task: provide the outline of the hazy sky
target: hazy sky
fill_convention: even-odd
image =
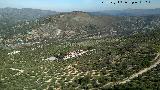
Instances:
[[[135,9],[144,8],[142,9],[149,8],[160,8],[160,0],[149,0],[151,1],[150,5],[149,3],[145,3],[146,0],[141,0],[144,3],[138,4],[131,4],[132,1],[136,1],[139,2],[140,0],[120,0],[123,1],[128,1],[128,4],[114,4],[116,5],[109,3],[112,1],[117,3],[118,0],[0,0],[0,8],[8,7],[21,8],[32,8],[48,10],[63,11],[72,11],[76,10],[89,11],[95,11],[104,10],[121,9],[126,9],[131,8]],[[104,3],[101,2],[103,1]]]

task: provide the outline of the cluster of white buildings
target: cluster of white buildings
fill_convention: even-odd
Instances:
[[[68,53],[63,59],[66,60],[72,58],[78,57],[84,55],[82,54],[86,54],[89,50],[83,51],[85,50],[76,50],[78,51],[73,51]]]
[[[63,60],[65,60],[78,57],[83,55],[90,51],[94,51],[95,49],[91,50],[85,50],[87,51],[82,50],[78,50],[67,53],[66,56],[64,56]],[[58,58],[54,57],[49,57],[51,58],[43,59],[44,60],[50,60],[51,61],[58,60]]]
[[[10,53],[8,53],[8,55],[12,55],[20,53],[20,51],[14,51]]]

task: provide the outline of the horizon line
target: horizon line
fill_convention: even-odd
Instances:
[[[0,9],[4,9],[8,8],[15,9],[29,9],[42,10],[50,11],[59,12],[72,12],[76,11],[89,12],[95,12],[108,11],[117,11],[130,10],[149,10],[156,9],[160,9],[160,8],[134,8],[120,9],[112,9],[98,10],[94,10],[96,11],[90,10],[79,10],[65,11],[57,11],[59,10],[55,11],[57,10],[47,9],[33,8],[28,8],[30,7],[26,8],[22,8],[12,7],[2,7],[4,8],[0,7]]]

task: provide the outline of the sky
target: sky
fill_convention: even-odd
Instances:
[[[97,11],[108,10],[112,10],[129,9],[127,8],[134,9],[145,9],[156,8],[160,8],[160,0],[150,0],[151,2],[152,3],[148,3],[144,2],[147,0],[119,0],[121,1],[128,1],[128,3],[127,4],[123,3],[124,4],[118,4],[117,2],[118,0],[0,0],[0,8],[10,7],[13,8],[28,8],[41,9],[45,10],[62,11]],[[138,1],[136,2],[142,1],[142,3],[135,4],[131,4],[132,1]],[[112,4],[109,2],[114,2],[117,4]]]

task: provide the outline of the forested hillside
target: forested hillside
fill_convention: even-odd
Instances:
[[[28,90],[32,89],[43,90],[41,89],[50,90],[79,90],[83,89],[88,90],[90,89],[95,90],[100,89],[104,90],[109,89],[113,90],[122,89],[159,89],[159,82],[160,77],[158,76],[160,56],[159,57],[160,45],[160,37],[159,16],[136,16],[132,17],[128,16],[123,17],[111,16],[93,16],[83,12],[72,12],[70,13],[63,13],[53,16],[49,16],[44,18],[40,18],[36,20],[29,21],[28,23],[24,22],[19,23],[12,28],[8,27],[4,27],[5,32],[1,35],[0,44],[1,42],[0,53],[0,89],[13,90],[13,89],[18,90],[24,89]]]

